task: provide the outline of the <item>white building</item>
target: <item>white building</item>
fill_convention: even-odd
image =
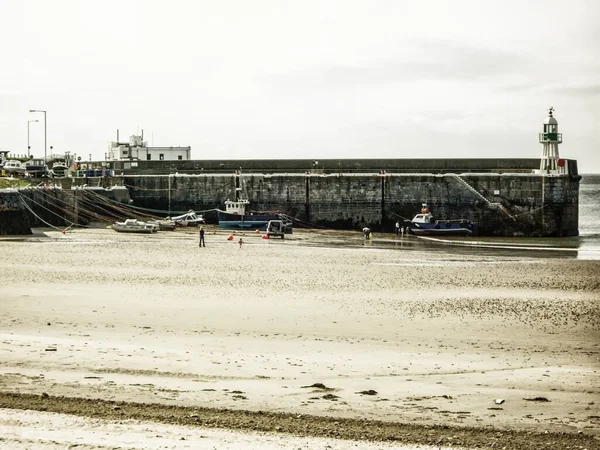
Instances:
[[[148,147],[147,142],[143,140],[143,135],[139,136],[131,135],[128,143],[114,141],[110,143],[107,159],[112,161],[119,160],[148,161],[158,161],[191,160],[191,147]]]

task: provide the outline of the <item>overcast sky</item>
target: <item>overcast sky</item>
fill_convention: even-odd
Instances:
[[[119,0],[0,0],[0,149],[26,154],[28,120],[41,120],[29,125],[33,156],[44,156],[43,114],[30,114],[29,109],[47,110],[47,147],[101,160],[120,129],[120,141],[143,129],[145,139],[153,146],[192,146],[192,159],[245,158],[285,158],[540,157],[543,149],[537,140],[548,106],[554,106],[564,142],[560,147],[561,157],[578,159],[581,173],[600,172],[600,0],[408,1],[333,1],[193,0],[189,1]]]

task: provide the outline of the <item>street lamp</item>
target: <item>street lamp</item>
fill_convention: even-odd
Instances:
[[[47,164],[47,125],[46,110],[29,110],[30,113],[40,112],[44,113],[44,148],[45,146],[44,153],[44,164]]]
[[[31,154],[30,149],[30,123],[35,122],[39,122],[39,120],[35,119],[37,120],[28,120],[27,133],[27,141],[28,147],[27,145],[28,151],[28,156],[32,155]]]

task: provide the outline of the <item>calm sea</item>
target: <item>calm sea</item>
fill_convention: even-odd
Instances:
[[[578,243],[580,257],[586,257],[596,259],[600,259],[600,174],[583,174],[580,186],[579,226],[580,236],[575,239]]]

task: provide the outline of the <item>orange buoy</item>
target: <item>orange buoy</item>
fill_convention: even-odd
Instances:
[[[227,239],[227,240],[231,240],[230,241],[234,239],[234,236],[233,235],[229,235]]]
[[[263,236],[262,234],[262,239],[269,239],[269,235],[265,234]]]

